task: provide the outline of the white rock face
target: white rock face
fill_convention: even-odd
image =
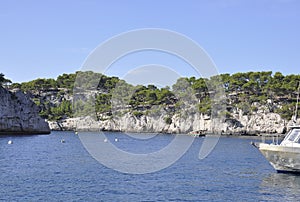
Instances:
[[[50,122],[50,128],[53,130],[72,130],[95,131],[100,131],[98,130],[107,131],[115,131],[138,132],[163,133],[187,133],[196,130],[201,129],[200,125],[195,123],[199,122],[193,117],[185,119],[179,116],[172,117],[172,124],[167,124],[163,115],[158,117],[142,116],[138,118],[128,113],[121,117],[103,121],[96,121],[90,117],[76,118],[72,118],[59,122]],[[210,124],[201,124],[204,126],[210,127]]]
[[[242,115],[242,113],[237,114],[235,117],[222,121],[216,120],[212,121],[208,117],[201,114],[195,113],[188,116],[175,115],[171,118],[173,123],[167,124],[165,120],[165,116],[163,115],[155,117],[147,116],[136,117],[129,113],[128,113],[121,117],[116,117],[103,121],[97,121],[90,117],[71,118],[58,122],[50,122],[50,128],[53,130],[70,130],[93,131],[113,131],[140,132],[163,133],[193,133],[199,131],[205,131],[212,132],[212,130],[219,133],[240,135],[238,134],[276,133],[284,133],[288,124],[288,123],[275,113],[259,113],[251,115]]]
[[[36,105],[30,99],[30,98],[20,91],[13,93],[8,91],[0,86],[0,133],[6,134],[7,133],[33,134],[41,134],[50,133],[50,129],[48,123],[38,115],[38,109]]]

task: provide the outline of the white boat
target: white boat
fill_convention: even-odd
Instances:
[[[284,139],[279,145],[278,140],[278,135],[277,137],[277,141],[274,141],[274,137],[272,143],[268,144],[263,142],[264,143],[253,143],[254,146],[257,147],[274,168],[276,170],[279,172],[295,172],[300,173],[300,125],[289,126],[289,130]],[[299,99],[300,85],[300,81],[299,83],[298,93],[295,114],[293,120],[295,124],[297,120],[298,108]]]
[[[282,142],[280,144],[276,144],[276,142],[272,141],[274,142],[270,144],[264,143],[254,143],[252,144],[260,150],[260,151],[274,168],[278,172],[299,172],[300,174],[300,126],[292,126]]]

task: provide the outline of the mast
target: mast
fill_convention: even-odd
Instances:
[[[295,124],[297,122],[298,108],[299,101],[300,91],[300,82],[299,80],[298,89],[297,100],[296,104],[296,108],[295,113],[294,120]]]

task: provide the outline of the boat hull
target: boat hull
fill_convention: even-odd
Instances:
[[[300,173],[300,148],[298,147],[290,147],[278,145],[267,144],[263,143],[260,143],[257,145],[260,151],[270,163],[274,168],[276,170],[279,172],[293,172]]]

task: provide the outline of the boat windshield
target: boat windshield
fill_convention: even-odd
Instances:
[[[296,142],[300,143],[300,136],[299,138],[300,134],[300,129],[295,129],[291,130],[289,134],[286,136],[285,141],[287,140],[288,141],[292,142]]]

